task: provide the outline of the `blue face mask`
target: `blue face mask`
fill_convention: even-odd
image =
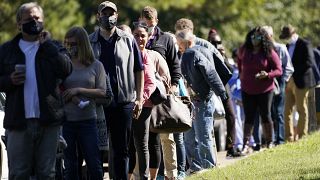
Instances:
[[[148,27],[147,30],[147,31],[149,35],[154,31],[155,26],[150,26],[152,27]]]

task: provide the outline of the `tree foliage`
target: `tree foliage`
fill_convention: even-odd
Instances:
[[[279,35],[281,26],[289,23],[296,27],[298,34],[311,40],[314,45],[319,45],[320,41],[319,33],[320,29],[320,10],[320,0],[220,0],[122,0],[114,0],[113,2],[117,4],[119,16],[118,24],[125,24],[130,25],[139,18],[140,12],[143,7],[148,5],[154,7],[158,10],[159,26],[165,31],[174,31],[174,25],[177,19],[184,17],[191,19],[194,23],[195,27],[195,32],[199,37],[207,38],[207,34],[210,28],[214,28],[222,35],[224,45],[230,49],[239,46],[243,41],[246,33],[252,28],[259,25],[269,25],[273,26],[276,40]],[[81,25],[85,27],[89,33],[92,32],[96,24],[96,19],[97,7],[103,0],[57,0],[53,1],[39,0],[39,4],[44,8],[46,19],[46,28],[58,39],[62,39],[67,29],[75,25]],[[4,0],[0,2],[0,31],[0,42],[4,42],[17,33],[15,19],[16,10],[20,4],[27,1],[19,0]]]

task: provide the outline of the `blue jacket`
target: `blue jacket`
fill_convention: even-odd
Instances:
[[[195,46],[188,49],[183,53],[181,63],[181,70],[189,85],[196,94],[203,100],[209,100],[214,92],[217,96],[220,96],[222,100],[226,99],[226,92],[223,84],[219,76],[216,71],[214,63],[212,59],[212,55],[209,50],[204,47],[199,46]],[[201,49],[201,52],[198,50]]]

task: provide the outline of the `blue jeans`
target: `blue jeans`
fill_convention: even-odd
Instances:
[[[75,180],[79,179],[78,166],[78,156],[77,143],[78,143],[82,152],[89,171],[90,179],[94,179],[101,180],[103,179],[103,173],[101,165],[101,161],[100,154],[98,146],[98,140],[96,122],[95,118],[88,120],[73,122],[65,122],[63,126],[63,136],[67,143],[67,147],[64,152],[64,156],[65,162],[64,160],[66,171],[66,180]]]
[[[212,136],[214,120],[213,117],[214,109],[214,103],[212,98],[207,102],[205,101],[194,101],[195,109],[195,119],[193,122],[192,127],[189,131],[185,132],[185,140],[184,138],[186,149],[187,159],[191,170],[196,171],[207,168],[213,168],[216,164],[216,158],[214,155],[213,142],[213,138]]]
[[[174,133],[174,139],[176,144],[177,160],[177,164],[178,176],[180,172],[185,172],[186,162],[186,152],[185,148],[184,139],[183,133]]]
[[[279,95],[275,95],[273,99],[272,113],[272,117],[274,121],[275,137],[275,143],[278,144],[283,144],[285,141],[285,136],[284,117],[285,98],[285,80],[283,79],[280,80],[278,79],[277,78],[280,89],[280,93]]]
[[[32,170],[35,170],[35,174],[38,180],[55,180],[55,166],[57,149],[58,139],[59,126],[46,127],[40,126],[37,119],[28,119],[26,129],[22,130],[7,130],[7,150],[9,166],[9,180],[29,180]]]
[[[111,159],[113,170],[113,179],[117,180],[119,179],[124,180],[128,180],[129,166],[129,147],[131,132],[133,111],[134,103],[118,104],[114,105],[116,106],[111,106],[105,109],[105,113],[108,127],[110,132],[110,140],[109,145],[112,149],[112,161]]]

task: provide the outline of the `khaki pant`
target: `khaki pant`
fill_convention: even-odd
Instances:
[[[307,100],[308,100],[309,89],[306,88],[302,89],[297,88],[293,80],[293,78],[291,78],[287,84],[285,102],[285,114],[284,112],[285,120],[285,132],[286,140],[291,141],[295,140],[294,139],[294,129],[292,113],[293,111],[293,106],[296,105],[297,110],[299,114],[298,124],[297,126],[299,139],[303,136],[308,134],[308,127],[309,117],[308,108],[308,104]]]
[[[164,134],[160,134],[161,144],[162,145],[163,157],[165,172],[165,176],[167,176],[169,178],[177,177],[177,160],[176,149],[176,145],[174,139],[174,137],[172,133],[168,134],[169,133],[162,133]]]

